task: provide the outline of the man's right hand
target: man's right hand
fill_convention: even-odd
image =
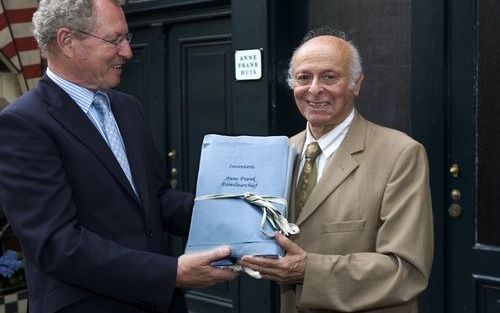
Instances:
[[[226,246],[200,253],[184,254],[178,258],[176,287],[183,288],[204,288],[220,282],[232,280],[238,276],[238,273],[228,269],[222,269],[214,267],[210,264],[216,261],[222,259],[230,255],[230,248]]]

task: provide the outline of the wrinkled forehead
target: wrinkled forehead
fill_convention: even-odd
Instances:
[[[352,59],[352,54],[350,45],[345,40],[332,36],[319,36],[308,41],[297,49],[292,59],[292,71],[294,72],[304,66],[321,66],[330,65],[330,66],[338,69],[345,68],[347,69]]]

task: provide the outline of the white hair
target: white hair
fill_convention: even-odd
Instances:
[[[289,65],[287,79],[288,86],[293,89],[295,85],[295,81],[293,75],[293,64],[296,54],[305,43],[314,38],[321,36],[333,36],[342,39],[347,42],[351,50],[350,74],[350,78],[349,87],[352,91],[354,89],[358,80],[361,76],[363,72],[362,66],[362,62],[360,54],[357,48],[344,32],[339,31],[326,27],[324,27],[319,29],[308,32],[301,42],[298,48],[295,49],[290,60]]]
[[[44,54],[48,52],[50,43],[54,41],[57,35],[57,31],[62,27],[66,27],[73,30],[93,31],[96,21],[93,10],[95,0],[40,0],[37,11],[33,14],[33,30],[34,36],[37,41],[39,47]],[[117,5],[120,6],[119,0],[108,0]]]

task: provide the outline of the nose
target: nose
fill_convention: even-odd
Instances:
[[[119,55],[123,57],[128,60],[129,59],[131,59],[133,54],[132,51],[130,43],[126,40],[123,40],[119,47]]]
[[[309,87],[309,92],[312,94],[316,94],[320,93],[323,89],[323,87],[318,77],[314,77],[314,78]]]

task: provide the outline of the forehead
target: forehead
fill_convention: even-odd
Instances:
[[[347,72],[351,58],[351,50],[349,44],[342,39],[330,36],[320,36],[310,40],[301,46],[296,52],[293,58],[292,67],[292,72],[305,71],[324,71]]]
[[[114,26],[118,27],[123,26],[122,24],[126,23],[124,14],[120,6],[109,0],[94,0],[94,13],[96,17],[96,21],[99,26]]]

